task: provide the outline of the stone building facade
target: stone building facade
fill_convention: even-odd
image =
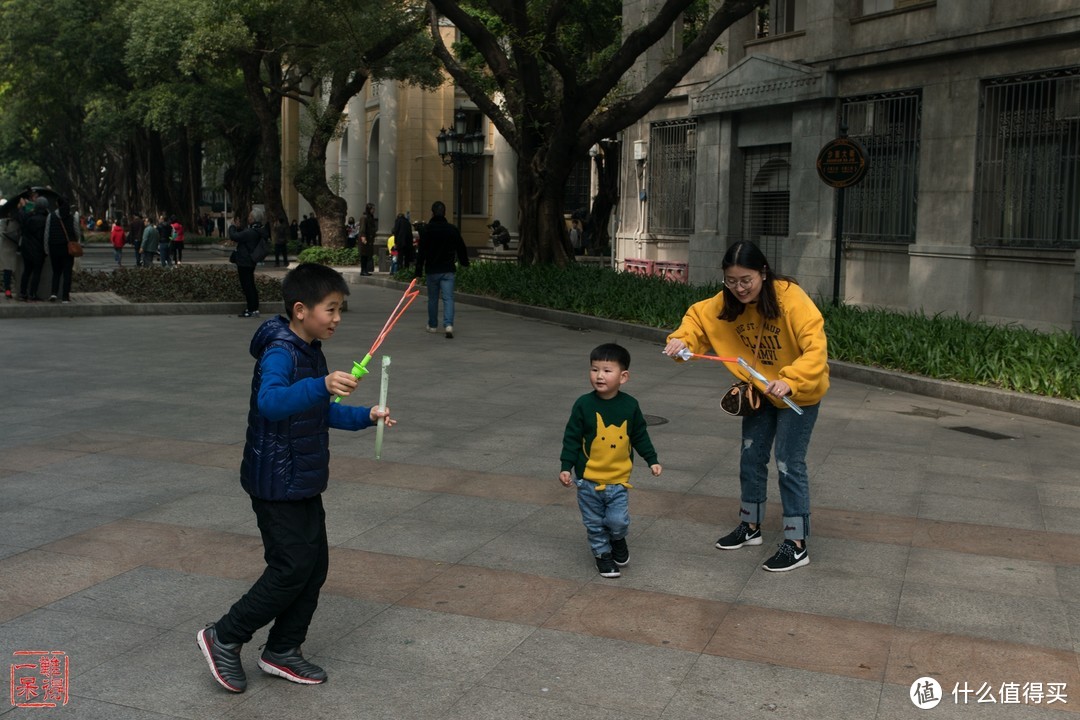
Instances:
[[[750,15],[728,29],[719,44],[660,106],[623,133],[622,201],[616,221],[617,259],[685,263],[691,283],[719,280],[722,253],[736,240],[751,239],[761,245],[779,272],[795,276],[812,295],[833,297],[838,195],[818,174],[818,152],[843,129],[864,148],[870,167],[861,183],[844,190],[839,293],[847,303],[961,316],[1046,329],[1080,329],[1080,4],[1072,0],[967,0],[963,2],[895,0],[771,0],[765,12]],[[631,87],[656,73],[685,28],[676,28],[668,47],[657,47],[643,58],[628,81]],[[623,21],[632,28],[649,10],[649,0],[625,0]]]

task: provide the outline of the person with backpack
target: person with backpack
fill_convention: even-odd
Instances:
[[[239,216],[234,216],[234,223],[229,230],[229,237],[237,246],[231,259],[236,264],[239,282],[246,301],[246,309],[238,317],[259,317],[259,297],[254,275],[256,266],[267,256],[268,229],[265,225],[265,214],[262,208],[254,208],[248,215],[248,228],[242,228],[239,223]]]

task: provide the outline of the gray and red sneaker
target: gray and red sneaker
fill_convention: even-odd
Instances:
[[[327,673],[320,667],[305,659],[302,654],[300,646],[280,653],[273,652],[268,649],[264,650],[258,662],[259,666],[264,672],[284,678],[292,682],[303,684],[321,684],[328,679]]]
[[[243,669],[240,656],[241,643],[223,643],[218,640],[215,625],[211,624],[197,633],[197,642],[203,654],[209,665],[214,678],[218,683],[231,692],[240,693],[246,689],[247,683],[246,675]]]

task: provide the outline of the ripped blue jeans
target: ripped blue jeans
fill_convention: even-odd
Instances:
[[[783,512],[783,529],[785,539],[802,540],[810,535],[810,504],[808,475],[805,459],[812,431],[818,415],[819,404],[803,407],[802,417],[789,409],[780,409],[765,400],[760,411],[743,418],[740,469],[741,500],[739,520],[758,525],[764,520],[767,495],[768,465],[774,444]]]

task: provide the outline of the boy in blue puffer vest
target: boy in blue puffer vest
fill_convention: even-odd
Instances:
[[[231,692],[244,692],[247,682],[239,651],[258,629],[273,622],[258,665],[263,671],[300,684],[320,684],[328,679],[324,670],[304,658],[301,651],[328,569],[328,543],[321,494],[327,487],[329,473],[328,428],[359,430],[384,419],[387,427],[393,425],[388,408],[351,407],[330,402],[336,396],[349,396],[358,383],[350,372],[329,372],[320,344],[331,337],[341,319],[341,308],[349,289],[339,272],[324,265],[305,263],[288,272],[281,287],[288,317],[277,316],[260,326],[252,339],[250,351],[255,360],[240,484],[250,496],[262,537],[267,568],[253,586],[222,618],[197,633],[197,641],[216,681]]]

